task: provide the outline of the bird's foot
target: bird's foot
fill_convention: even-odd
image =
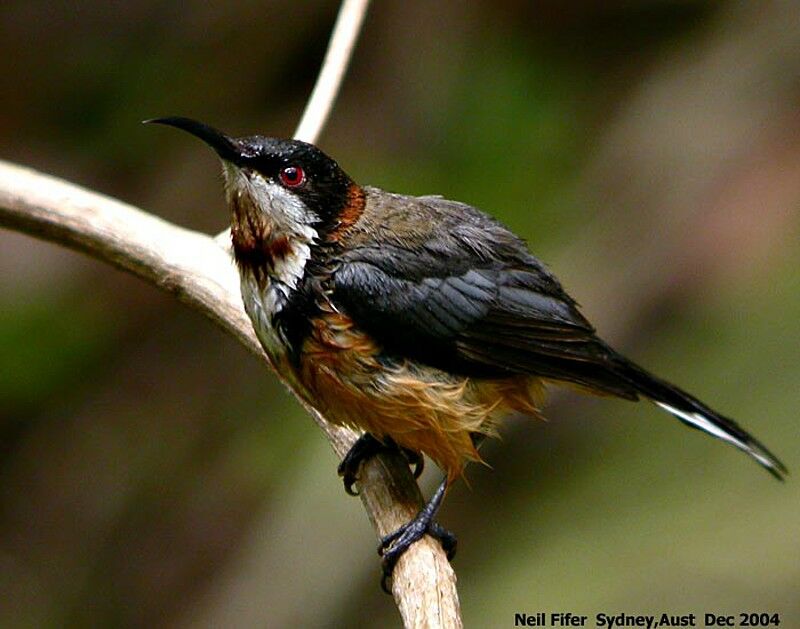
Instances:
[[[414,477],[418,478],[422,473],[424,466],[424,459],[420,452],[398,446],[392,439],[388,437],[381,441],[369,433],[364,433],[354,444],[340,463],[337,469],[338,475],[342,477],[345,490],[349,495],[355,496],[359,493],[352,488],[357,481],[359,469],[362,462],[382,452],[394,452],[399,451],[413,468]]]
[[[381,587],[387,593],[391,593],[389,583],[395,566],[402,555],[416,542],[426,534],[438,540],[446,554],[448,560],[452,560],[455,555],[458,540],[454,534],[437,523],[434,518],[443,498],[447,484],[446,479],[441,484],[431,499],[419,513],[411,520],[392,533],[382,538],[378,551],[382,558],[382,572]]]
[[[417,541],[427,534],[438,540],[446,554],[448,560],[452,560],[455,555],[457,547],[457,538],[453,533],[434,521],[426,521],[418,516],[413,520],[407,523],[394,532],[382,538],[378,551],[382,558],[382,570],[381,587],[387,594],[391,594],[390,581],[395,566],[402,555]]]

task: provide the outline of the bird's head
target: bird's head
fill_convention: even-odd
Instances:
[[[281,248],[298,241],[308,245],[318,241],[335,238],[337,232],[357,214],[363,204],[363,192],[333,160],[314,145],[296,140],[286,140],[256,135],[234,138],[198,121],[181,117],[168,117],[146,121],[179,128],[197,137],[214,149],[222,161],[227,202],[231,211],[233,247],[240,263],[249,260],[251,264],[273,263]]]

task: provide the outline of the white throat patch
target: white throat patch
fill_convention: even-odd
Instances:
[[[275,257],[273,267],[269,272],[270,279],[292,290],[296,289],[303,276],[306,263],[310,256],[310,246],[318,239],[318,231],[312,226],[320,220],[300,199],[277,183],[266,179],[258,173],[251,171],[244,171],[235,165],[227,162],[223,162],[227,196],[229,204],[235,203],[248,207],[249,212],[262,212],[271,229],[269,237],[273,241],[283,239],[288,243],[287,251]]]
[[[263,223],[269,227],[263,236],[273,243],[282,243],[276,248],[269,268],[255,270],[251,268],[240,266],[241,289],[245,309],[253,323],[257,336],[274,363],[278,364],[286,354],[287,342],[275,325],[275,317],[285,306],[303,278],[306,265],[311,255],[311,247],[318,238],[318,232],[313,226],[319,219],[299,198],[278,184],[252,171],[244,171],[233,164],[223,162],[224,168],[226,195],[230,207],[237,207],[247,213],[263,213]]]

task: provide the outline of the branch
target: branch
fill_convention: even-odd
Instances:
[[[0,225],[69,247],[130,272],[177,296],[180,300],[208,316],[264,362],[269,365],[241,303],[238,274],[230,256],[230,233],[227,229],[214,238],[169,223],[126,204],[28,169],[0,161]],[[393,573],[393,594],[406,627],[462,627],[455,575],[439,544],[426,536],[402,556]],[[359,486],[362,503],[378,535],[385,536],[413,518],[423,500],[403,458],[398,455],[383,455],[363,464]],[[330,114],[370,0],[344,0],[337,18],[322,69],[294,137],[315,143]],[[306,399],[296,396],[325,434],[340,459],[357,439],[356,432],[329,424]]]
[[[311,143],[316,142],[327,120],[347,69],[364,18],[369,4],[369,0],[343,0],[331,37],[321,70],[300,122],[294,134],[294,138]]]
[[[337,17],[322,66],[313,90],[293,138],[310,143],[316,143],[323,128],[326,123],[346,72],[369,5],[369,0],[344,0]],[[230,230],[226,228],[216,236],[216,241],[221,245],[227,247],[230,242]]]
[[[269,365],[241,303],[238,274],[230,256],[213,238],[172,224],[124,203],[20,166],[0,161],[0,225],[75,249],[130,272],[163,289],[210,318]],[[402,557],[394,572],[393,593],[406,627],[462,627],[454,573],[438,543],[426,536]],[[363,503],[373,525],[381,537],[413,518],[421,504],[420,492],[401,456],[379,456],[364,465],[359,486]],[[343,456],[355,440],[355,432],[329,424],[306,400],[299,400],[323,431],[339,457]]]

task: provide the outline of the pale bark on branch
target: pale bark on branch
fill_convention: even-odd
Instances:
[[[241,303],[238,275],[229,253],[210,236],[177,226],[119,201],[20,166],[0,161],[0,225],[72,248],[132,273],[170,293],[210,318],[269,365]],[[401,558],[394,572],[393,593],[406,627],[461,627],[454,573],[438,543],[426,537]],[[378,535],[388,534],[413,517],[421,504],[420,492],[402,457],[383,455],[363,465],[360,485],[362,502]],[[357,437],[352,431],[329,424],[314,408],[301,400],[341,458]]]
[[[322,66],[314,88],[294,135],[296,139],[312,143],[316,142],[328,118],[345,74],[369,4],[369,0],[344,0],[339,12]]]
[[[20,166],[0,161],[0,225],[69,247],[130,272],[178,297],[183,302],[208,316],[268,365],[269,361],[262,350],[241,303],[238,275],[229,252],[230,238],[228,229],[215,238],[172,224],[119,201]],[[406,627],[462,627],[455,575],[439,544],[426,536],[403,556],[394,570],[393,594]],[[381,456],[364,464],[358,489],[366,511],[379,537],[388,534],[412,518],[421,506],[420,492],[401,456]],[[313,92],[296,133],[296,138],[315,143],[325,123],[340,87],[369,4],[369,0],[344,0]],[[343,457],[358,436],[351,431],[328,423],[308,402],[297,397],[327,437],[338,456]]]

